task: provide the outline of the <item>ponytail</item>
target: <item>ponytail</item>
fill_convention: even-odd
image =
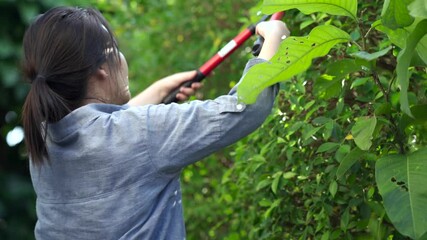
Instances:
[[[48,157],[47,147],[46,149],[47,128],[49,123],[58,121],[71,111],[68,107],[66,100],[52,90],[48,85],[46,77],[39,75],[32,81],[31,88],[24,103],[22,117],[24,129],[25,142],[31,159],[36,165],[43,164]]]

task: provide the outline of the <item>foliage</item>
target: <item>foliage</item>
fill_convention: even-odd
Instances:
[[[262,88],[280,81],[284,81],[277,112],[263,128],[248,140],[250,146],[255,145],[255,149],[244,146],[235,150],[237,162],[231,170],[234,177],[225,181],[229,185],[239,186],[253,184],[256,190],[244,189],[239,192],[251,191],[250,196],[256,196],[245,202],[248,206],[260,205],[254,208],[260,217],[243,217],[260,228],[247,228],[246,234],[252,239],[304,239],[308,238],[331,239],[384,239],[404,235],[414,239],[421,239],[426,236],[426,214],[423,208],[427,194],[421,183],[427,181],[425,173],[426,136],[426,89],[427,79],[425,58],[426,20],[425,1],[386,1],[381,10],[376,3],[359,3],[359,19],[346,22],[344,17],[336,17],[328,15],[342,15],[353,18],[350,14],[342,14],[348,3],[347,13],[353,11],[350,5],[356,1],[297,0],[293,1],[266,0],[262,6],[268,13],[291,9],[297,9],[301,11],[289,10],[301,20],[299,35],[309,25],[320,24],[312,29],[325,28],[322,35],[313,36],[311,32],[307,39],[321,41],[325,35],[332,34],[339,28],[350,33],[351,39],[346,47],[332,43],[323,53],[304,59],[308,54],[300,54],[301,50],[290,45],[294,39],[304,39],[293,36],[283,41],[278,54],[268,63],[254,67],[244,78],[239,94],[244,102],[253,102]],[[289,65],[287,55],[298,56],[291,61],[306,60],[306,64]],[[340,6],[339,11],[332,10],[319,6],[327,4]],[[312,58],[324,56],[329,52],[327,56],[317,60]],[[319,4],[317,8],[311,6]]]

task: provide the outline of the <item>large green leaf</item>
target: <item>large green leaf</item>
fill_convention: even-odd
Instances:
[[[410,15],[414,17],[427,18],[427,1],[423,0],[416,0],[408,6],[409,12],[410,10]]]
[[[348,16],[352,18],[357,21],[357,0],[264,0],[262,11],[268,14],[274,13],[280,11],[296,8],[305,14],[310,14],[316,12],[324,12],[333,15],[339,15]]]
[[[276,55],[272,58],[270,62],[254,65],[244,77],[242,81],[238,86],[238,93],[241,100],[247,103],[251,103],[255,102],[258,95],[263,89],[275,83],[287,80],[293,76],[307,70],[311,64],[312,59],[318,57],[326,55],[332,47],[339,43],[349,41],[350,37],[347,33],[333,26],[327,25],[323,25],[313,29],[307,37],[289,37],[283,41]]]
[[[427,127],[427,104],[422,104],[420,105],[415,105],[411,107],[411,112],[413,116],[413,118],[406,115],[403,115],[399,123],[399,128],[404,129],[409,126],[426,124]]]
[[[392,155],[379,159],[376,164],[376,181],[384,202],[384,206],[391,221],[399,232],[414,239],[418,239],[427,232],[427,188],[424,186],[427,181],[427,147],[407,155]]]
[[[408,4],[412,2],[414,0],[385,0],[383,7],[382,16],[382,23],[386,26],[392,29],[395,29],[405,27],[410,25],[413,23],[414,19],[409,13],[408,8],[407,9]]]
[[[392,43],[399,47],[403,49],[406,45],[406,41],[410,33],[414,31],[415,27],[422,19],[416,19],[414,23],[410,26],[405,28],[399,28],[394,30],[387,27],[382,24],[381,21],[377,21],[371,25],[374,27],[374,28],[386,34]],[[411,62],[411,65],[423,65],[423,63],[415,62],[414,63],[414,59],[419,59],[423,60],[424,64],[427,64],[427,36],[424,36],[418,43],[416,47],[416,52]]]
[[[369,150],[372,144],[372,136],[374,132],[377,122],[377,121],[376,117],[365,117],[357,119],[357,120],[354,126],[352,127],[351,132],[353,136],[355,142],[358,147],[362,150]]]
[[[418,23],[415,28],[408,37],[406,41],[406,46],[399,54],[397,58],[397,65],[396,67],[397,77],[400,87],[400,98],[401,110],[408,115],[412,116],[410,109],[408,97],[408,92],[409,80],[410,76],[409,69],[410,63],[414,53],[416,47],[418,43],[423,37],[423,36],[427,34],[427,18]]]

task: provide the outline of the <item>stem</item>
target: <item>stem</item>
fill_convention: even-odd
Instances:
[[[392,115],[391,113],[387,115],[388,119],[391,123],[392,127],[395,131],[396,132],[396,136],[395,141],[399,148],[399,153],[401,154],[405,154],[405,146],[404,142],[405,136],[401,129],[399,127]],[[390,99],[389,94],[392,82],[390,85],[388,91],[385,90],[380,81],[377,73],[374,69],[372,72],[372,76],[374,80],[374,81],[384,95],[385,99],[387,103],[390,103]]]
[[[353,43],[358,47],[360,51],[363,51],[363,47],[359,45],[356,41],[352,41],[352,43]]]
[[[364,33],[364,30],[363,21],[359,21],[358,24],[357,24],[360,31],[360,33],[362,40],[362,50],[365,51],[366,49],[366,37]],[[365,9],[361,10],[361,11],[360,15],[363,16],[365,11],[367,10]],[[367,33],[366,34],[367,36]]]
[[[376,71],[374,69],[372,72],[372,76],[376,84],[380,89],[382,93],[383,93],[385,97],[387,102],[389,102],[389,95],[388,93],[384,88],[381,83],[379,79],[379,77]]]

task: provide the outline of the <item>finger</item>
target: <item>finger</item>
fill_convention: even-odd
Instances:
[[[187,95],[186,95],[182,93],[178,93],[176,96],[176,98],[180,101],[184,101],[188,99]]]
[[[194,82],[193,84],[192,82],[191,88],[195,90],[198,90],[203,87],[203,84],[199,82]]]
[[[189,96],[194,95],[195,91],[193,88],[189,88],[183,87],[180,89],[180,93],[185,94],[187,96]]]
[[[174,78],[175,82],[176,80],[178,83],[182,83],[189,80],[193,79],[196,75],[196,70],[191,70],[193,71],[189,71],[177,73],[171,76]]]
[[[265,22],[260,22],[262,23],[258,23],[256,27],[256,34],[262,36],[263,36],[263,28],[265,24]]]

